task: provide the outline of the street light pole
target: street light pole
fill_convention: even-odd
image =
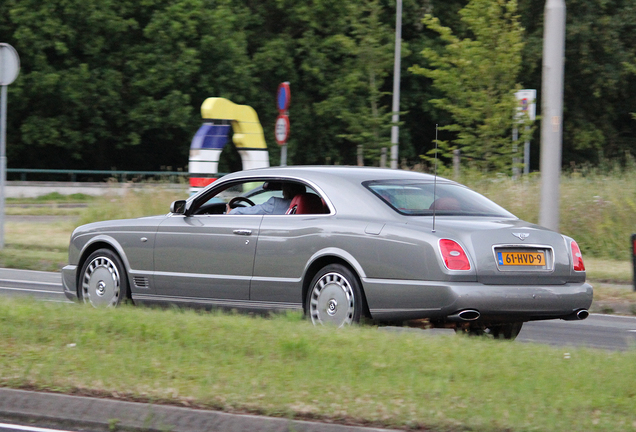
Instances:
[[[402,0],[397,0],[396,17],[395,51],[394,64],[393,102],[392,109],[393,113],[392,118],[391,141],[391,169],[398,169],[398,147],[399,125],[398,127],[399,117],[400,89],[401,45],[402,9]]]
[[[541,150],[540,162],[541,178],[541,199],[539,224],[555,231],[559,231],[560,178],[562,154],[562,124],[565,40],[566,7],[564,0],[547,0],[545,6],[543,52],[542,93]]]

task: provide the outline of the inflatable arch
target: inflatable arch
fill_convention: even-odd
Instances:
[[[239,105],[223,98],[207,98],[201,106],[201,112],[203,123],[192,140],[190,149],[189,164],[190,181],[191,191],[194,192],[217,179],[212,176],[218,173],[218,164],[221,153],[228,141],[230,126],[233,131],[233,141],[241,157],[243,169],[269,167],[269,156],[262,128],[256,112],[252,107],[245,105]]]

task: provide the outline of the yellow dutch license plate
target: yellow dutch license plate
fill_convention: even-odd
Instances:
[[[545,252],[497,252],[498,264],[501,266],[543,266],[546,264],[545,259]]]

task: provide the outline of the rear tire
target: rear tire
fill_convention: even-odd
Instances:
[[[488,332],[494,339],[513,340],[517,337],[521,330],[524,322],[515,322],[513,323],[504,324],[493,326],[488,328]]]
[[[92,253],[88,258],[83,266],[80,274],[78,294],[79,298],[85,303],[90,304],[95,308],[110,307],[115,307],[125,302],[128,297],[129,292],[127,275],[121,260],[118,255],[109,249],[103,248]]]
[[[330,264],[321,269],[313,278],[306,297],[306,312],[314,325],[330,324],[339,327],[359,322],[364,308],[364,301],[358,280],[351,270],[340,264]]]

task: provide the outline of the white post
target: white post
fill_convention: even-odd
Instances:
[[[0,84],[1,88],[0,95],[0,249],[4,249],[4,229],[5,195],[6,171],[7,164],[6,159],[6,130],[7,108],[7,86],[11,84],[18,76],[20,68],[20,61],[18,53],[11,45],[4,43],[0,43]]]
[[[6,172],[6,128],[7,106],[7,85],[1,85],[0,108],[0,184],[0,249],[4,249],[4,236],[5,194]]]
[[[530,141],[526,140],[524,144],[524,175],[526,175],[527,176],[530,172]],[[529,129],[528,125],[526,126],[526,133]]]

